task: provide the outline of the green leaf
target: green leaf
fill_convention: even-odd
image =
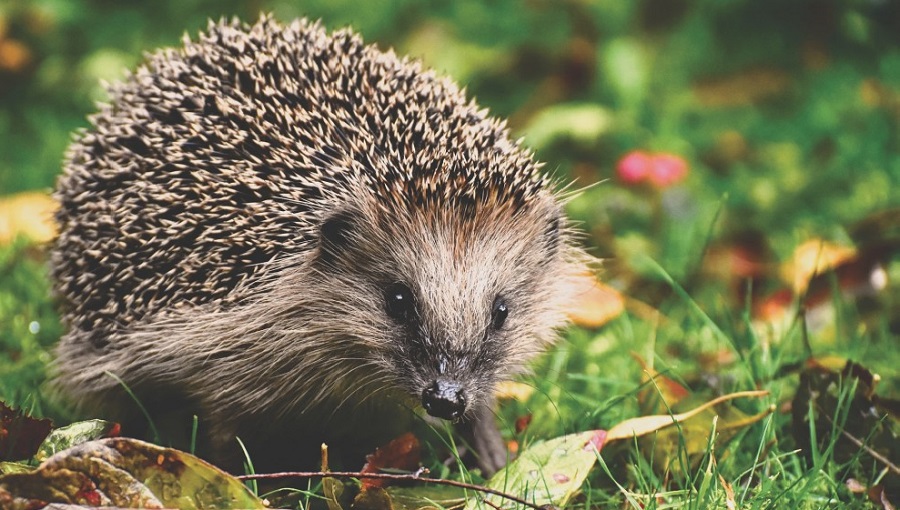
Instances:
[[[341,481],[332,477],[326,477],[322,479],[323,491],[326,499],[325,500],[329,510],[343,510],[343,506],[341,502],[344,497],[345,487]]]
[[[0,475],[6,474],[17,473],[25,473],[33,471],[35,468],[26,464],[15,462],[0,462]]]
[[[174,508],[185,509],[208,508],[264,508],[263,502],[250,493],[239,480],[200,459],[186,453],[128,438],[111,438],[86,442],[53,455],[32,472],[0,475],[0,488],[19,500],[90,505],[107,505],[136,508]]]
[[[536,114],[525,130],[527,143],[531,148],[540,149],[561,138],[568,138],[588,145],[594,142],[602,135],[611,129],[613,122],[613,115],[604,107],[594,104],[573,104],[569,103],[547,107]]]
[[[649,66],[644,51],[637,40],[629,38],[619,38],[608,43],[602,53],[603,70],[612,87],[624,105],[632,106],[640,104],[646,96]]]
[[[414,487],[402,487],[392,486],[385,490],[390,496],[395,509],[400,510],[411,510],[459,507],[465,500],[466,493],[464,489],[450,486],[426,484]]]
[[[563,436],[550,440],[536,443],[523,452],[520,456],[506,467],[498,472],[486,483],[486,487],[519,497],[536,505],[551,505],[562,506],[578,491],[597,459],[597,453],[602,447],[606,438],[606,431],[596,430]],[[501,508],[514,508],[516,503],[495,495],[488,495],[483,499]],[[470,498],[465,508],[471,510],[479,508],[480,498]]]
[[[395,510],[391,496],[383,488],[375,486],[366,488],[359,492],[354,499],[351,508],[354,510]]]
[[[111,435],[116,435],[119,427],[117,423],[97,419],[78,422],[53,430],[43,441],[34,457],[35,461],[42,462],[56,453],[80,444]]]

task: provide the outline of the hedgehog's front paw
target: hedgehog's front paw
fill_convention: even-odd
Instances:
[[[488,404],[479,406],[476,410],[474,418],[463,422],[459,424],[460,431],[465,439],[474,450],[473,454],[484,475],[488,477],[506,465],[509,459],[509,453],[504,442],[496,423],[492,405]]]

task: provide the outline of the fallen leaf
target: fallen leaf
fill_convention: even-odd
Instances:
[[[800,374],[800,384],[792,402],[792,429],[795,440],[806,456],[811,459],[814,452],[828,450],[832,452],[835,462],[844,463],[861,456],[870,459],[860,464],[863,473],[874,478],[881,469],[888,468],[883,483],[891,495],[900,491],[900,472],[895,459],[900,458],[900,423],[896,414],[881,405],[894,400],[880,397],[875,391],[880,377],[858,364],[845,359],[842,368],[835,368],[841,362],[840,358],[810,358]]]
[[[55,429],[45,438],[34,457],[36,461],[41,462],[59,452],[85,442],[106,437],[113,437],[118,436],[120,428],[119,424],[102,420],[88,420],[71,424],[67,426]]]
[[[395,510],[440,510],[461,507],[467,494],[464,488],[441,485],[428,484],[423,486],[409,487],[403,487],[393,486],[386,489],[391,498]]]
[[[325,498],[326,504],[329,510],[343,510],[342,500],[345,493],[345,487],[341,481],[332,477],[326,477],[322,479],[322,488]]]
[[[702,370],[707,372],[716,371],[716,372],[721,371],[722,367],[726,367],[733,364],[737,358],[735,352],[732,348],[724,348],[713,352],[702,352],[697,356],[697,360]]]
[[[683,476],[685,466],[681,461],[685,453],[692,462],[699,461],[709,450],[711,440],[717,448],[732,439],[738,432],[771,414],[774,410],[774,405],[755,415],[748,415],[734,406],[718,406],[705,409],[689,418],[680,420],[677,427],[673,426],[661,428],[655,432],[638,438],[639,451],[652,463],[658,473],[667,473],[673,476]]]
[[[864,296],[874,296],[887,286],[887,275],[885,269],[877,259],[866,256],[853,256],[840,262],[823,273],[814,275],[807,284],[803,301],[803,306],[808,312],[818,307],[833,305],[834,297],[834,286],[835,280],[843,297],[849,299]]]
[[[515,400],[520,402],[524,402],[528,400],[534,391],[534,386],[515,381],[504,381],[497,384],[495,391],[496,398],[502,400]]]
[[[575,301],[568,315],[574,324],[588,328],[597,328],[604,325],[624,312],[625,308],[625,301],[622,295],[616,290],[602,283],[590,275],[585,275],[577,280],[575,292]]]
[[[0,245],[9,243],[18,235],[22,235],[36,242],[46,242],[53,239],[56,231],[53,216],[57,206],[56,202],[47,194],[38,192],[25,192],[0,199]]]
[[[62,469],[44,472],[36,471],[25,473],[3,475],[0,479],[0,502],[4,503],[4,508],[42,508],[49,503],[63,503],[87,506],[113,506],[128,507],[133,501],[133,507],[150,508],[163,508],[162,504],[151,495],[143,499],[134,497],[129,500],[114,500],[99,490],[97,486],[88,475],[82,472]],[[103,476],[101,469],[96,468],[97,476]]]
[[[826,272],[855,257],[856,252],[853,248],[839,245],[819,239],[810,239],[797,247],[794,251],[792,258],[786,263],[782,265],[781,275],[785,282],[789,283],[796,295],[803,295],[813,277]]]
[[[784,92],[789,86],[791,82],[790,76],[783,70],[771,68],[757,68],[720,78],[704,80],[695,84],[693,88],[694,93],[700,103],[707,107],[730,107],[747,105],[776,96]]]
[[[885,510],[895,510],[895,506],[889,501],[887,493],[883,484],[877,484],[870,488],[867,493],[870,500],[874,503],[881,506]]]
[[[754,319],[768,323],[775,323],[785,319],[787,314],[792,310],[795,302],[795,298],[793,293],[788,287],[774,292],[757,301],[753,305],[753,315]]]
[[[857,480],[853,478],[848,478],[845,483],[846,487],[851,493],[858,494],[865,493],[867,490],[866,486]]]
[[[30,49],[22,42],[12,39],[0,40],[0,69],[12,72],[18,72],[25,68],[32,60],[32,55]]]
[[[86,442],[55,454],[47,459],[32,472],[0,475],[0,492],[6,492],[10,497],[24,501],[145,508],[264,508],[263,503],[249,492],[240,481],[206,462],[186,453],[132,439],[110,438]]]
[[[412,471],[418,468],[420,460],[420,444],[416,436],[411,433],[406,433],[390,442],[386,445],[376,449],[373,453],[366,456],[367,461],[360,472],[365,473],[378,473],[385,469],[394,469],[408,471]],[[371,478],[363,478],[361,482],[363,490],[373,487],[384,487],[387,480]]]
[[[394,507],[392,499],[388,493],[382,487],[369,486],[363,488],[355,497],[351,506],[351,510],[393,510]]]
[[[26,464],[15,462],[0,462],[0,475],[12,473],[25,473],[33,471],[35,467]]]
[[[523,416],[518,417],[515,422],[515,433],[519,434],[523,433],[531,422],[533,418],[533,414],[528,414]]]
[[[607,441],[634,438],[651,433],[679,422],[683,422],[702,412],[726,401],[744,397],[762,397],[769,394],[766,390],[738,392],[721,396],[705,403],[687,412],[670,415],[657,415],[634,418],[626,420],[617,424],[607,431]]]
[[[38,450],[41,444],[51,431],[51,421],[47,419],[35,419],[11,408],[0,402],[0,460],[14,461],[30,459]]]
[[[521,453],[519,457],[491,477],[485,484],[488,488],[515,495],[536,505],[552,505],[563,506],[571,497],[577,493],[596,461],[598,452],[602,449],[607,437],[606,432],[601,430],[595,430],[558,437],[554,439],[535,443]],[[482,499],[494,508],[517,508],[515,503],[495,495],[485,495]],[[481,503],[481,496],[470,495],[465,508],[471,510],[484,507]]]

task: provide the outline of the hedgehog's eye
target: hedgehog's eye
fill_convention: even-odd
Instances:
[[[411,291],[407,286],[399,283],[389,285],[385,292],[386,311],[391,318],[398,322],[406,322],[412,317],[414,310],[414,299]]]
[[[491,327],[496,330],[501,329],[508,315],[509,311],[508,305],[506,303],[499,295],[495,300],[492,308],[491,321]]]

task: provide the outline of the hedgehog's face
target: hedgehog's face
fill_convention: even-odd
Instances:
[[[566,278],[571,269],[566,261],[567,243],[561,238],[559,206],[549,194],[514,213],[500,210],[470,219],[446,212],[430,216],[412,213],[389,217],[339,213],[323,223],[319,259],[325,262],[323,275],[338,278],[345,291],[336,290],[335,303],[347,302],[343,315],[336,308],[334,320],[342,327],[347,338],[355,339],[371,362],[378,365],[398,387],[419,400],[429,415],[455,420],[489,399],[496,383],[521,370],[525,362],[544,348],[564,319],[561,312]],[[346,286],[355,285],[362,295]]]

